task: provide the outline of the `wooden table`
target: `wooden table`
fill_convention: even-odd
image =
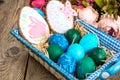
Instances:
[[[15,39],[9,32],[12,29],[18,27],[18,15],[19,11],[23,6],[28,5],[29,1],[30,0],[3,0],[6,1],[2,4],[0,4],[0,80],[58,80],[51,74],[35,60],[30,56],[28,55],[28,51],[24,49],[24,46]]]
[[[11,29],[19,27],[18,26],[18,15],[19,11],[23,6],[28,5],[29,1],[30,0],[4,0],[4,3],[2,4],[0,4],[0,80],[58,80],[43,67],[36,61],[30,56],[28,54],[28,50],[25,50],[24,46],[12,36],[9,32]],[[114,80],[118,80],[120,78],[119,75],[119,74],[116,75],[109,79]]]

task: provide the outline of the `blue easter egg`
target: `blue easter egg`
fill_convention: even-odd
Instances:
[[[61,48],[65,51],[67,48],[69,44],[67,39],[66,39],[64,35],[60,34],[53,34],[51,37],[50,35],[49,44],[59,44],[57,45],[61,46]]]
[[[98,38],[95,34],[91,33],[87,33],[89,34],[84,35],[80,41],[79,43],[84,49],[84,50],[86,53],[90,51],[94,48],[98,47],[99,43],[99,39]]]
[[[37,8],[32,8],[35,10],[43,17],[45,18],[45,15],[43,11]]]
[[[67,54],[68,53],[63,53],[65,54],[62,54],[59,58],[57,62],[57,64],[61,67],[66,71],[71,74],[73,74],[75,72],[76,66],[76,61],[72,56]]]
[[[80,44],[74,43],[76,44],[71,44],[68,48],[67,52],[71,55],[72,55],[75,60],[78,61],[82,59],[85,55],[85,54],[84,50]]]

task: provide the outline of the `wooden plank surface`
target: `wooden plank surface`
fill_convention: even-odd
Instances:
[[[24,6],[25,3],[24,2],[20,2],[19,6],[17,0],[5,0],[5,2],[4,3],[0,5],[0,80],[24,80],[24,76],[26,68],[26,64],[28,56],[27,51],[25,51],[23,46],[13,37],[9,34],[9,31],[13,28],[17,27],[17,20],[18,22],[17,16],[18,18],[17,14],[20,7]]]
[[[19,11],[23,6],[28,5],[29,0],[4,0],[4,3],[2,4],[0,4],[0,80],[56,80],[56,78],[45,69],[37,62],[32,58],[28,56],[28,50],[18,41],[8,32],[12,29],[18,27],[17,22],[18,24],[18,15]]]
[[[32,79],[37,80],[57,80],[54,76],[50,76],[52,75],[46,70],[44,68],[41,64],[40,66],[40,63],[36,61],[36,60],[31,57],[29,57],[30,59],[29,60],[27,73],[26,78],[26,80],[34,80]]]

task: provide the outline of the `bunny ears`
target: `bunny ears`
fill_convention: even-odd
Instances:
[[[71,5],[72,4],[68,1],[67,0],[64,7],[60,7],[59,10],[64,13],[65,16],[69,19],[70,16],[77,16],[77,12],[76,11],[72,9]]]

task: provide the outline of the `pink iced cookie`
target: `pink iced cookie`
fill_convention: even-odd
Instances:
[[[49,23],[52,30],[59,33],[64,33],[68,30],[72,28],[73,28],[73,16],[77,16],[77,15],[76,11],[72,9],[71,4],[69,1],[65,1],[67,2],[64,4],[59,1],[55,0],[51,0],[47,5],[46,10],[47,15],[47,19]]]
[[[25,7],[21,10],[19,23],[19,27],[20,29],[19,28],[21,35],[22,33],[22,36],[30,42],[34,44],[44,43],[48,38],[49,36],[49,29],[48,25],[42,16],[38,13],[32,8],[25,6],[27,7]]]

